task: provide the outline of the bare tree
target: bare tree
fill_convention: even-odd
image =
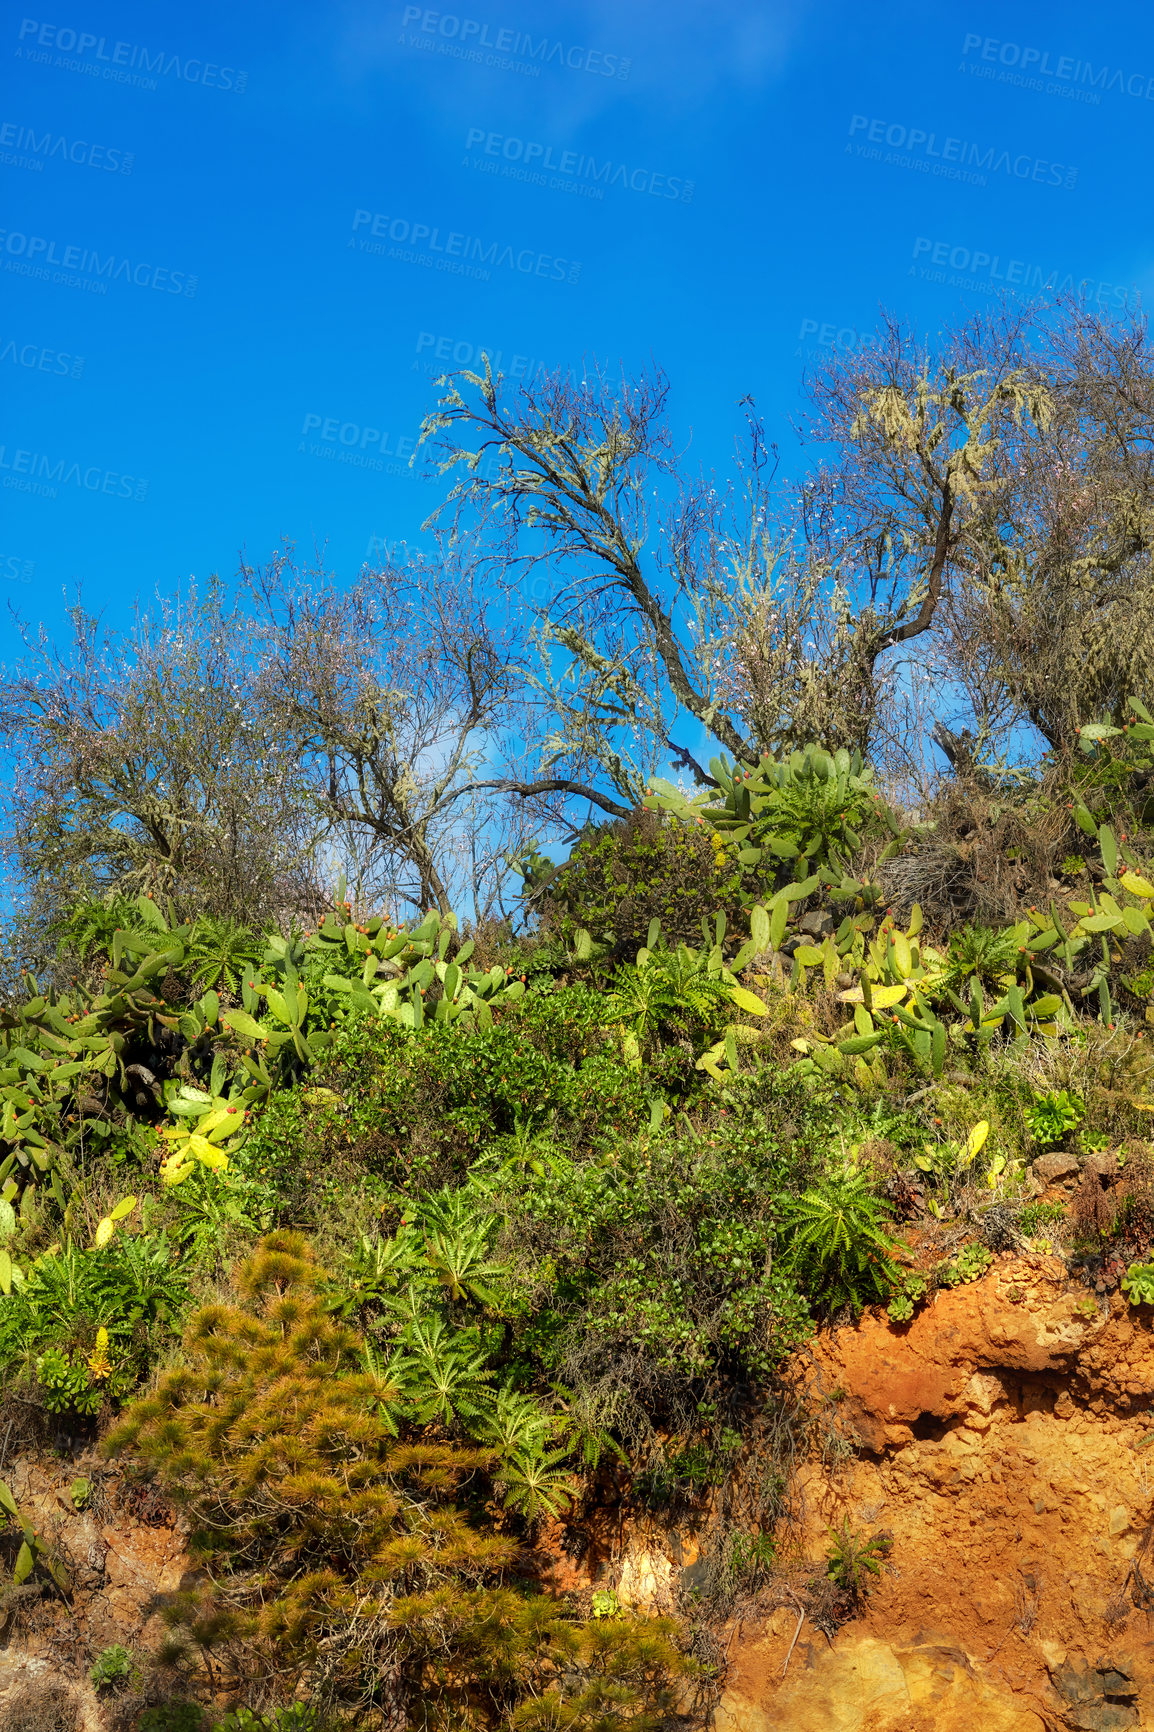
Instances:
[[[62,655],[44,634],[24,633],[24,661],[0,681],[0,737],[18,767],[4,790],[4,847],[9,864],[50,918],[85,895],[117,891],[172,896],[185,914],[211,907],[212,913],[255,923],[316,903],[303,794],[296,761],[253,703],[247,624],[217,582],[161,605],[154,616],[141,613],[131,634],[109,633],[78,604],[71,610],[72,643]]]
[[[322,573],[300,573],[285,553],[246,573],[261,650],[260,705],[296,757],[330,853],[367,903],[385,899],[448,912],[467,895],[480,919],[496,907],[507,868],[504,856],[526,843],[521,820],[510,815],[499,795],[477,783],[477,771],[503,748],[518,678],[515,658],[494,627],[476,565],[460,541],[433,559],[411,554],[381,568],[369,568],[346,590]]]
[[[953,676],[965,690],[979,733],[998,738],[1026,720],[1058,752],[1073,748],[1080,725],[1106,717],[1123,722],[1128,695],[1154,702],[1154,367],[1143,316],[1117,322],[1069,300],[1037,334],[1029,367],[1052,407],[1044,421],[1024,425],[1008,456],[1000,487],[976,516],[957,567],[965,581],[954,586],[942,615],[943,641]]]
[[[826,450],[802,487],[802,524],[806,552],[843,598],[837,656],[826,658],[835,683],[846,683],[861,719],[857,743],[865,747],[878,717],[883,679],[891,701],[912,664],[929,654],[944,603],[971,569],[973,544],[1004,528],[1012,474],[1023,446],[1047,425],[1053,411],[1045,380],[1030,363],[1033,314],[1004,308],[966,321],[930,347],[903,322],[883,315],[875,343],[820,370],[809,382],[811,407],[802,434]]]
[[[981,346],[965,330],[938,361],[896,321],[887,321],[878,347],[815,378],[808,436],[824,445],[824,457],[795,500],[774,495],[775,454],[748,402],[747,428],[729,481],[687,476],[672,449],[665,377],[614,381],[592,367],[579,382],[560,373],[509,393],[491,370],[453,374],[421,433],[454,483],[441,510],[457,526],[474,516],[489,525],[494,583],[521,585],[544,567],[551,578],[534,605],[539,727],[533,739],[537,773],[506,775],[498,785],[528,801],[552,800],[553,815],[580,800],[616,816],[635,806],[656,764],[670,761],[709,781],[693,749],[700,734],[740,762],[810,737],[867,748],[875,731],[885,663],[932,631],[959,545],[988,491],[998,485],[1006,450],[1022,420],[1044,420],[1047,400],[1021,370],[1019,332],[1006,322],[1000,367],[968,365]]]

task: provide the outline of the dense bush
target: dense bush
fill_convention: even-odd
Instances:
[[[567,863],[550,879],[539,903],[543,927],[570,941],[581,927],[600,938],[610,936],[618,953],[631,956],[644,943],[652,919],[658,919],[668,942],[700,942],[702,918],[711,922],[719,909],[735,916],[741,906],[740,889],[748,876],[718,833],[643,810],[624,820],[599,828],[577,845]]]
[[[668,1625],[656,1619],[585,1625],[546,1597],[505,1579],[518,1557],[517,1541],[484,1520],[485,1485],[500,1463],[498,1451],[402,1433],[389,1411],[398,1390],[364,1365],[359,1336],[328,1313],[319,1295],[321,1273],[300,1235],[279,1234],[262,1241],[238,1272],[236,1302],[199,1311],[185,1337],[187,1364],[163,1377],[156,1394],[133,1409],[108,1442],[113,1451],[132,1445],[190,1516],[192,1547],[209,1567],[209,1588],[183,1596],[171,1610],[170,1660],[186,1649],[243,1651],[248,1690],[257,1698],[289,1669],[308,1674],[317,1697],[397,1721],[418,1712],[425,1727],[474,1725],[613,1729],[653,1727],[671,1700],[670,1683],[688,1669]]]
[[[179,1321],[189,1299],[188,1274],[162,1234],[117,1235],[108,1246],[83,1250],[72,1243],[38,1257],[28,1275],[0,1305],[0,1376],[24,1374],[34,1377],[47,1408],[64,1415],[91,1417],[108,1401],[125,1401],[150,1368],[156,1354]]]

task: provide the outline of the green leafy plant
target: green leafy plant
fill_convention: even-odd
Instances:
[[[736,765],[723,758],[712,759],[709,767],[720,795],[719,804],[705,794],[692,799],[660,778],[652,778],[646,804],[668,810],[687,820],[700,820],[737,846],[739,863],[748,870],[768,867],[770,876],[779,862],[789,863],[798,879],[815,867],[837,866],[860,848],[864,828],[879,812],[872,772],[859,753],[840,750],[831,753],[814,744],[778,760],[764,753],[755,766]]]
[[[993,1261],[992,1254],[985,1245],[975,1241],[967,1245],[939,1271],[938,1279],[941,1285],[951,1287],[976,1281],[986,1274]]]
[[[319,1732],[321,1722],[317,1708],[299,1703],[291,1703],[258,1715],[244,1706],[225,1715],[222,1721],[215,1722],[211,1732]]]
[[[545,1515],[557,1520],[575,1499],[575,1485],[571,1468],[565,1466],[571,1453],[568,1443],[551,1450],[536,1442],[513,1450],[504,1457],[495,1479],[503,1492],[505,1505],[533,1523]]]
[[[596,939],[608,938],[620,952],[632,956],[643,943],[653,920],[658,918],[670,944],[693,941],[703,918],[712,919],[719,908],[734,916],[740,908],[740,884],[743,874],[732,850],[715,850],[709,832],[701,826],[646,810],[583,836],[566,863],[559,867],[539,898],[543,927],[572,947],[582,929]]]
[[[121,1402],[133,1391],[188,1302],[187,1273],[163,1234],[119,1235],[105,1247],[83,1250],[71,1243],[42,1255],[31,1267],[25,1281],[0,1303],[0,1368],[34,1372],[52,1410],[88,1415],[98,1412],[106,1397]]]
[[[172,1701],[143,1709],[137,1724],[136,1732],[204,1732],[207,1725],[205,1711],[200,1705],[189,1701]]]
[[[1018,1229],[1024,1237],[1032,1236],[1045,1226],[1054,1224],[1066,1218],[1066,1208],[1064,1204],[1055,1202],[1033,1202],[1023,1206],[1018,1216],[1017,1223]]]
[[[281,1232],[264,1239],[236,1272],[236,1303],[202,1309],[185,1335],[186,1364],[162,1377],[155,1394],[137,1405],[107,1442],[110,1452],[132,1446],[191,1520],[191,1542],[212,1562],[208,1586],[172,1609],[191,1639],[244,1651],[247,1677],[273,1687],[324,1655],[323,1692],[315,1704],[353,1711],[385,1672],[404,1711],[458,1724],[478,1691],[501,1677],[502,1726],[579,1725],[600,1699],[607,1732],[672,1703],[672,1678],[687,1671],[668,1622],[622,1619],[606,1643],[598,1626],[577,1624],[569,1613],[504,1581],[519,1552],[515,1539],[488,1526],[456,1501],[462,1487],[491,1473],[494,1452],[417,1434],[400,1439],[380,1411],[393,1394],[364,1364],[361,1339],[324,1307],[325,1276],[301,1235]]]
[[[979,980],[984,986],[1004,989],[1014,981],[1020,957],[1020,936],[1015,928],[1000,931],[986,926],[967,924],[949,938],[944,978],[951,985],[968,987],[971,980]]]
[[[192,926],[187,948],[187,959],[193,964],[192,978],[200,987],[217,989],[224,985],[230,993],[236,994],[242,980],[256,971],[260,965],[264,947],[260,939],[243,926],[233,921],[201,915]]]
[[[1121,1283],[1123,1289],[1131,1305],[1154,1304],[1154,1260],[1144,1262],[1136,1262],[1130,1265]]]
[[[6,1528],[11,1524],[17,1526],[21,1537],[12,1576],[13,1585],[18,1587],[28,1581],[38,1567],[42,1567],[58,1589],[66,1595],[71,1589],[71,1579],[67,1568],[55,1550],[20,1510],[9,1486],[0,1480],[0,1523]]]
[[[1060,1143],[1068,1133],[1080,1124],[1085,1114],[1085,1107],[1082,1099],[1066,1090],[1056,1091],[1035,1091],[1032,1102],[1025,1108],[1025,1117],[1033,1140],[1041,1146],[1049,1147]]]
[[[907,1270],[902,1275],[902,1289],[891,1299],[886,1311],[893,1321],[901,1323],[911,1320],[918,1304],[925,1295],[927,1284],[923,1278]]]
[[[89,1678],[97,1690],[123,1684],[131,1677],[134,1667],[131,1653],[121,1645],[115,1644],[103,1649],[89,1670]]]
[[[849,1594],[856,1604],[865,1596],[871,1578],[879,1577],[884,1563],[892,1549],[892,1537],[882,1532],[869,1536],[851,1528],[847,1515],[840,1529],[830,1529],[830,1545],[828,1553],[827,1573],[837,1586]]]
[[[883,1225],[884,1208],[870,1177],[862,1168],[845,1167],[812,1186],[788,1204],[784,1224],[784,1265],[796,1275],[815,1305],[832,1312],[848,1304],[857,1312],[867,1303],[887,1301],[895,1288],[901,1286],[901,1272],[895,1260],[896,1245]]]
[[[778,1547],[774,1536],[767,1532],[750,1533],[738,1532],[733,1534],[730,1545],[729,1570],[734,1578],[749,1578],[771,1572],[778,1562]]]

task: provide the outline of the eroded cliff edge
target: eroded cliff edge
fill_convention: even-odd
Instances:
[[[802,1471],[803,1551],[818,1559],[841,1522],[892,1535],[890,1555],[858,1618],[827,1637],[805,1621],[785,1669],[799,1619],[791,1604],[730,1631],[729,1675],[717,1722],[720,1732],[914,1732],[1039,1731],[1062,1727],[1097,1732],[1154,1724],[1154,1572],[1149,1455],[1154,1447],[1154,1330],[1148,1308],[1131,1309],[1119,1295],[1106,1306],[1074,1287],[1058,1259],[1005,1255],[978,1282],[941,1293],[911,1322],[900,1326],[879,1312],[820,1338],[813,1351],[853,1452],[830,1468],[811,1461]]]

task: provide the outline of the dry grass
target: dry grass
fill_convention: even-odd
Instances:
[[[996,795],[976,781],[958,777],[942,784],[930,809],[926,828],[893,859],[879,865],[878,879],[893,909],[904,911],[919,903],[930,927],[940,930],[971,920],[995,925],[1013,923],[1031,904],[1044,904],[1052,894],[1060,863],[1075,847],[1078,834],[1057,788],[1044,784],[1027,799]]]

